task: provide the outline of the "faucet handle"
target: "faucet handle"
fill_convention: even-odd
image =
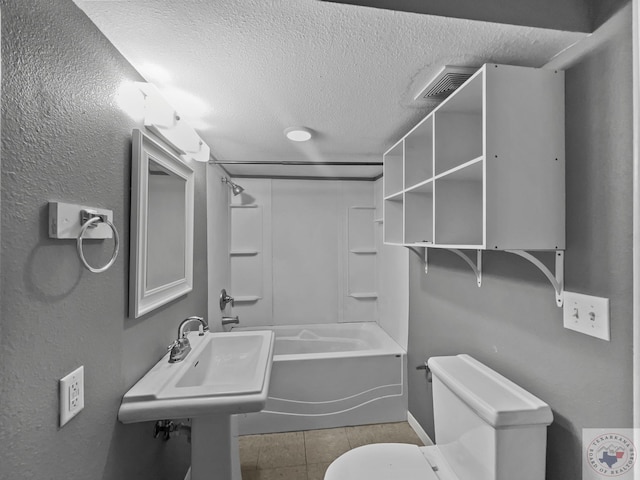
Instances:
[[[221,310],[225,309],[227,303],[231,303],[232,306],[234,306],[234,298],[231,296],[227,294],[226,289],[222,289],[220,294],[219,301],[219,305]]]
[[[172,344],[170,344],[167,348],[167,350],[171,350],[178,349],[178,350],[183,349],[188,346],[190,346],[190,344],[189,340],[186,336],[186,335],[181,338],[174,340]]]

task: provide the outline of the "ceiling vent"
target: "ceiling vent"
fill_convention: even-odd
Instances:
[[[415,98],[415,100],[443,100],[459,87],[471,76],[477,71],[477,68],[469,67],[445,66],[438,73]]]

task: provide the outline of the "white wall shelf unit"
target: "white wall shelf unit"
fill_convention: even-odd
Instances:
[[[383,220],[384,243],[414,247],[419,252],[421,247],[450,249],[471,266],[480,286],[482,265],[481,251],[489,250],[526,252],[522,257],[537,265],[537,259],[525,251],[563,251],[565,247],[565,190],[564,113],[564,71],[491,64],[486,64],[387,151],[383,157]],[[556,274],[542,271],[552,282],[557,293],[562,291],[561,275],[563,254],[556,257]],[[476,262],[460,250],[478,250]]]

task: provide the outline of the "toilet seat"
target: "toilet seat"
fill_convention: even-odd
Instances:
[[[373,444],[359,447],[347,452],[334,461],[326,471],[325,480],[440,480],[427,460],[420,447],[410,444],[384,443],[382,444]]]

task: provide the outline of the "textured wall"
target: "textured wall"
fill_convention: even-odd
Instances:
[[[150,424],[124,426],[115,419],[121,396],[163,353],[176,332],[178,321],[190,314],[207,314],[206,221],[196,222],[195,243],[194,291],[140,319],[127,319],[128,287],[131,130],[137,125],[117,107],[115,96],[122,81],[141,78],[71,1],[2,0],[2,218],[2,271],[0,377],[0,479],[182,479],[188,464],[188,444],[181,438],[165,444],[152,438]],[[120,255],[113,268],[102,274],[92,274],[81,267],[73,241],[49,240],[47,233],[47,202],[53,200],[87,204],[112,209],[122,241]],[[85,409],[61,430],[58,426],[58,379],[81,364],[85,367]],[[197,172],[195,217],[205,219],[206,199],[205,166],[192,165]],[[97,264],[111,253],[112,244],[108,241],[91,244],[87,255]]]
[[[410,267],[409,410],[432,435],[431,390],[423,373],[412,369],[430,356],[469,353],[551,404],[555,420],[548,431],[547,480],[577,479],[581,475],[581,429],[591,427],[632,427],[632,181],[632,51],[630,14],[622,14],[621,28],[604,42],[577,61],[566,71],[566,178],[567,248],[565,260],[566,289],[610,298],[611,343],[564,329],[562,325],[562,310],[556,307],[552,287],[538,270],[524,260],[506,253],[489,252],[483,257],[483,287],[477,288],[472,271],[450,252],[433,250],[429,254],[429,274],[425,276],[421,265],[412,257]]]

